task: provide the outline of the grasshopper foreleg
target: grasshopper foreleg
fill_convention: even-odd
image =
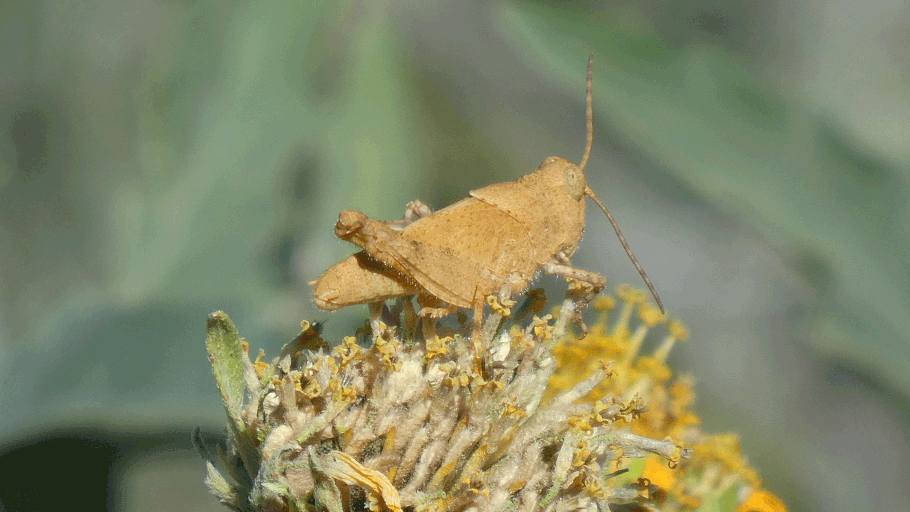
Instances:
[[[559,275],[570,281],[566,296],[566,302],[571,305],[573,322],[581,329],[581,337],[584,338],[588,332],[587,326],[583,323],[582,313],[589,303],[606,285],[606,277],[590,271],[580,269],[552,261],[543,264],[542,268],[546,273]],[[560,324],[564,325],[564,320],[560,317]]]

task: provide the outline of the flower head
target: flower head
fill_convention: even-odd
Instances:
[[[698,429],[698,419],[689,409],[693,396],[689,379],[674,379],[664,361],[673,343],[686,338],[685,330],[646,304],[640,292],[623,287],[619,292],[621,308],[601,300],[602,317],[585,340],[574,339],[564,327],[569,305],[558,315],[521,319],[521,307],[510,320],[496,323],[491,343],[466,342],[468,327],[428,328],[429,340],[398,335],[414,329],[383,325],[363,343],[350,336],[329,350],[315,327],[304,321],[302,332],[268,364],[248,358],[247,347],[224,312],[209,318],[208,350],[229,418],[228,450],[216,460],[199,443],[208,467],[207,484],[223,503],[235,510],[415,510],[607,510],[610,505],[623,504],[636,510],[686,510],[728,492],[759,488],[757,479],[742,459],[735,438],[704,435]],[[646,357],[639,353],[646,335],[659,328],[666,332],[659,348]],[[511,312],[503,307],[497,319]]]

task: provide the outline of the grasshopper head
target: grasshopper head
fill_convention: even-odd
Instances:
[[[361,212],[350,210],[343,210],[340,214],[335,227],[335,233],[337,237],[344,240],[351,241],[364,227],[367,219],[366,215]]]
[[[546,184],[546,189],[553,192],[562,191],[576,201],[583,201],[587,185],[586,178],[581,167],[561,157],[551,156],[544,160],[537,172]]]

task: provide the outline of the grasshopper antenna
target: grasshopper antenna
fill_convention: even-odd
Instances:
[[[592,94],[593,68],[594,57],[592,53],[589,58],[587,73],[586,88],[586,144],[583,156],[579,166],[581,171],[583,172],[589,159],[593,143],[593,96]]]
[[[631,250],[617,223],[607,208],[590,187],[586,186],[584,191],[602,210],[608,218],[624,249],[653,296],[661,312],[665,313],[663,305],[651,281],[641,266]],[[586,86],[586,129],[587,133],[585,150],[579,167],[583,171],[589,159],[593,143],[593,99],[592,90],[593,64],[594,56],[590,54],[588,64]]]
[[[599,199],[589,187],[586,187],[585,194],[592,198],[604,212],[607,216],[622,245],[633,264],[649,289],[662,313],[665,313],[664,307],[651,281],[641,266],[632,252],[618,225],[611,214],[603,203]]]

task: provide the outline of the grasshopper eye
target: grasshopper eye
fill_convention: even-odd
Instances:
[[[566,165],[564,172],[564,183],[566,190],[573,199],[578,200],[582,200],[585,194],[586,182],[585,175],[579,167],[573,164]]]

